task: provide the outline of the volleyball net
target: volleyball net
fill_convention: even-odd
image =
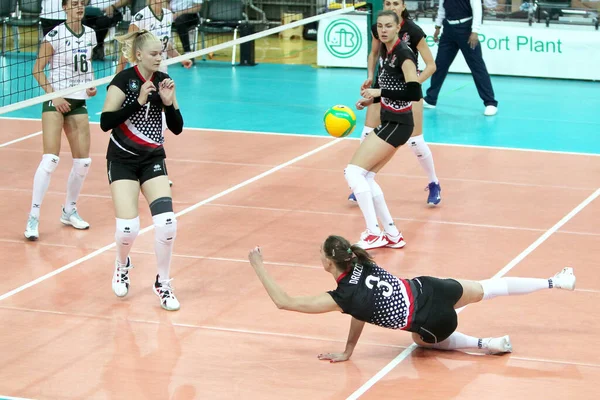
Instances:
[[[359,10],[367,12],[369,6],[366,1],[338,0],[190,0],[186,2],[162,0],[131,0],[122,8],[120,0],[53,0],[54,8],[50,10],[41,10],[42,0],[1,0],[0,15],[2,22],[2,52],[0,60],[0,115],[61,97],[65,98],[84,89],[105,85],[111,81],[119,65],[126,67],[121,45],[116,38],[135,30],[145,29],[156,34],[164,45],[165,55],[162,62],[166,65],[195,63],[199,74],[203,62],[221,62],[237,66],[256,65],[256,53],[262,53],[261,62],[285,63],[304,52],[316,51],[318,24],[322,19]],[[63,82],[52,86],[53,92],[49,93],[39,85],[42,73],[48,80],[53,73],[54,82]],[[84,25],[76,32],[72,29],[78,20]],[[273,47],[275,41],[288,43],[284,46]],[[182,2],[191,7],[180,10]]]

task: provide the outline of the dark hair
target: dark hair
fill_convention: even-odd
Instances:
[[[401,17],[404,19],[402,20],[406,20],[411,18],[409,13],[407,9],[405,8],[401,14]]]
[[[62,0],[62,5],[63,7],[67,5],[68,1],[69,0]]]
[[[381,18],[379,17],[389,16],[393,17],[397,25],[398,23],[399,25],[400,21],[398,16],[394,11],[390,10],[383,10],[379,12],[377,16],[377,19]]]
[[[373,259],[365,250],[358,246],[350,244],[348,240],[340,236],[331,235],[324,241],[323,250],[327,258],[332,260],[338,270],[346,272],[350,270],[354,264],[359,264],[364,265],[373,263]]]
[[[411,19],[410,14],[406,8],[405,6],[405,9],[402,11],[401,16],[404,19]],[[402,0],[403,5],[405,5],[405,0]],[[384,4],[386,0],[383,0]]]

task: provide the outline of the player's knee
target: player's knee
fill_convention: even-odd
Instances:
[[[92,161],[91,158],[79,158],[73,160],[73,169],[76,174],[80,176],[85,177],[87,174]]]
[[[375,180],[376,173],[372,171],[369,171],[366,175],[366,179],[369,185],[370,190],[373,197],[377,197],[378,196],[383,195],[382,189],[379,185]]]
[[[369,184],[366,178],[368,171],[356,165],[348,164],[344,171],[345,178],[350,188],[355,194],[358,193],[368,192],[370,189]]]
[[[115,239],[118,244],[125,245],[131,245],[139,233],[140,227],[140,222],[139,216],[133,219],[124,219],[116,218],[116,226]]]
[[[56,155],[52,154],[43,154],[42,159],[40,166],[43,170],[49,174],[52,174],[56,169],[59,163],[60,157]]]
[[[175,239],[177,232],[177,220],[172,208],[172,199],[169,197],[163,197],[153,201],[150,205],[150,207],[155,229],[155,239],[162,243],[167,243],[171,242]]]
[[[411,136],[408,141],[409,146],[413,153],[419,158],[426,158],[431,155],[431,151],[429,147],[425,141],[423,135]]]
[[[422,339],[420,335],[414,332],[412,334],[412,338],[414,342],[418,345],[422,347],[430,347],[433,345],[428,343],[427,343],[424,341]]]

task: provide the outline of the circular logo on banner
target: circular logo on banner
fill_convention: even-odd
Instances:
[[[348,58],[357,54],[361,47],[362,43],[362,36],[358,27],[356,24],[348,19],[338,19],[329,24],[324,34],[324,39],[326,47],[331,54],[339,58]]]

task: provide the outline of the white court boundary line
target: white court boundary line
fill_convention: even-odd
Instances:
[[[0,400],[33,400],[35,399],[24,398],[16,397],[6,396],[0,395]]]
[[[489,146],[447,143],[427,142],[429,145],[436,146],[459,147],[481,149],[515,151],[526,152],[543,153],[565,155],[572,155],[585,156],[600,157],[600,153],[573,152],[522,148],[514,148],[498,146]],[[319,135],[292,133],[258,131],[242,130],[214,129],[206,128],[184,127],[185,130],[204,132],[212,132],[235,133],[249,134],[270,135],[280,136],[303,137],[312,138],[331,139],[331,137],[324,135]],[[30,118],[2,117],[0,115],[0,120],[4,119],[41,121],[41,118]],[[33,137],[34,134],[0,145],[0,148],[6,145]],[[342,139],[355,141],[361,138],[347,137]],[[90,121],[90,124],[99,125],[99,122]],[[42,132],[36,132],[37,136]]]
[[[317,148],[303,154],[242,182],[206,199],[199,202],[175,214],[178,218],[206,204],[244,187],[274,173],[286,167],[311,156],[340,142],[342,139],[335,139]],[[0,301],[4,300],[28,288],[36,285],[56,275],[74,267],[109,250],[115,246],[115,242],[101,248],[55,270],[23,285],[0,296]],[[153,225],[150,225],[139,231],[139,236],[153,229]]]
[[[503,276],[518,264],[544,242],[553,234],[599,196],[600,196],[600,189],[598,189],[593,193],[553,226],[544,233],[534,242],[499,271],[491,279],[499,278]],[[371,378],[347,398],[347,400],[353,400],[357,399],[384,377],[411,354],[418,346],[414,343],[403,351],[390,362],[375,375]],[[455,310],[458,314],[468,306]]]
[[[20,138],[15,139],[4,143],[0,144],[0,148],[2,148],[18,142],[20,142],[30,138],[38,136],[42,134],[42,131],[38,131],[38,132],[33,133]]]

